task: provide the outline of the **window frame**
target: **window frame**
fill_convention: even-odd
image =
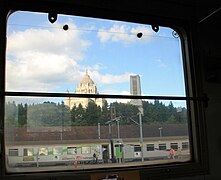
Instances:
[[[189,142],[185,142],[187,141],[183,142],[182,142],[181,146],[182,148],[180,149],[184,150],[187,150],[189,147]]]
[[[78,153],[77,153],[77,147],[74,146],[69,146],[67,147],[67,155],[77,155]],[[69,151],[71,149],[71,151]],[[74,152],[73,154],[72,152]],[[74,151],[73,151],[74,150]]]
[[[167,146],[166,143],[159,143],[159,150],[162,151],[166,151],[167,150]]]
[[[34,156],[34,148],[25,148],[27,147],[23,148],[23,156],[25,157],[29,157]],[[29,155],[29,150],[31,153],[33,155]],[[30,151],[30,150],[31,150],[32,151]]]
[[[3,4],[0,16],[0,22],[3,28],[0,28],[0,48],[1,46],[0,55],[0,59],[4,59],[0,63],[0,120],[0,131],[4,132],[4,112],[5,96],[10,95],[17,95],[20,93],[6,92],[5,89],[5,59],[6,40],[7,18],[12,11],[23,10],[21,11],[46,12],[55,12],[59,11],[59,14],[66,14],[91,17],[126,21],[140,23],[157,24],[173,28],[182,35],[182,45],[184,69],[184,73],[186,88],[186,99],[188,102],[189,116],[192,122],[189,122],[190,136],[190,151],[192,155],[192,160],[189,162],[183,163],[176,167],[177,163],[171,164],[161,164],[158,166],[142,166],[133,168],[129,167],[112,169],[105,169],[106,172],[138,170],[140,174],[141,179],[145,179],[148,177],[162,178],[160,177],[179,177],[188,174],[192,175],[208,173],[208,156],[206,140],[206,135],[204,111],[205,105],[208,99],[201,92],[201,84],[195,80],[198,75],[199,77],[199,72],[195,69],[197,65],[197,50],[195,46],[196,39],[194,39],[195,27],[193,22],[189,21],[188,22],[178,19],[169,19],[162,17],[161,18],[156,15],[148,15],[143,13],[139,14],[132,12],[128,12],[121,10],[111,9],[92,6],[88,6],[76,3],[57,1],[53,1],[53,4],[50,0],[44,2],[42,1],[38,2],[33,0],[29,3],[27,3],[23,0],[17,3],[9,0],[7,4]],[[63,172],[63,175],[70,175],[78,177],[78,178],[90,176],[90,173],[95,171],[92,169],[84,171],[84,173],[68,172]],[[2,158],[0,166],[2,176],[9,176],[6,170],[5,163],[5,158]],[[1,134],[1,153],[6,154],[5,144],[4,133]],[[42,176],[41,172],[33,174],[29,173],[23,173],[28,177]],[[50,176],[55,176],[60,174],[55,172],[46,172]],[[55,93],[48,93],[49,96],[58,95]],[[96,172],[104,172],[102,169],[97,169]],[[134,98],[142,98],[142,96],[134,96]],[[28,95],[32,95],[32,93],[23,93]],[[38,93],[39,96],[44,94]],[[109,96],[113,98],[117,96]]]
[[[170,144],[170,148],[175,150],[175,152],[178,148],[179,147],[177,142],[171,142]]]
[[[8,152],[8,156],[13,157],[18,157],[19,155],[19,150],[17,149],[9,149]]]
[[[38,156],[48,156],[49,155],[49,149],[47,147],[40,147],[38,148]],[[43,153],[41,151],[43,151]],[[40,154],[40,152],[42,153]],[[44,152],[45,151],[45,152]]]
[[[141,146],[139,145],[134,145],[134,152],[141,152]]]
[[[149,152],[155,151],[155,144],[153,143],[149,143],[147,144],[146,145],[146,151]]]
[[[89,146],[82,146],[81,149],[81,154],[91,154],[91,147]]]
[[[53,155],[57,155],[58,156],[63,155],[63,147],[57,146],[52,148]]]

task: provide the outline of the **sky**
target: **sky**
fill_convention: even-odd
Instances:
[[[57,21],[53,24],[48,21],[48,15],[43,13],[18,12],[11,14],[8,20],[6,62],[6,91],[13,91],[55,92],[66,92],[67,88],[71,93],[75,91],[77,85],[80,81],[87,70],[90,76],[96,84],[100,94],[111,94],[130,95],[130,75],[140,74],[142,95],[173,96],[185,96],[185,88],[180,38],[172,36],[173,29],[161,26],[158,32],[153,31],[150,25],[83,17],[58,15]],[[63,25],[68,25],[68,31],[63,29]],[[138,38],[136,33],[142,33],[142,37]]]

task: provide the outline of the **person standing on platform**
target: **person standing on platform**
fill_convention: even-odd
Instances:
[[[175,156],[175,151],[172,147],[170,150],[170,157],[171,159],[175,159],[174,154]]]
[[[98,153],[94,152],[93,157],[94,163],[97,164],[98,158],[97,159],[97,154]]]

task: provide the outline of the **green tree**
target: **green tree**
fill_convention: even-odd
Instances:
[[[101,110],[100,106],[97,106],[96,103],[92,102],[89,102],[87,107],[85,111],[85,119],[88,125],[98,125],[96,124],[100,123],[101,115]]]
[[[100,121],[101,124],[105,124],[109,119],[110,121],[110,116],[111,116],[109,107],[107,102],[105,99],[104,105],[102,107]]]
[[[14,127],[18,127],[18,113],[17,106],[13,100],[12,104],[11,102],[7,102],[5,106],[5,124],[7,128]]]
[[[18,126],[21,127],[26,127],[27,125],[27,105],[26,103],[23,107],[23,104],[18,104]]]
[[[57,104],[53,102],[45,102],[42,104],[31,105],[29,106],[28,115],[28,123],[29,127],[44,127],[63,126],[68,126],[72,123],[70,123],[71,119],[71,114],[69,108],[66,106],[65,106],[63,102],[61,104]]]
[[[75,125],[77,120],[76,109],[78,108],[74,105],[71,110],[71,125]]]
[[[167,123],[169,124],[173,124],[178,123],[178,122],[174,115],[173,114],[168,118]]]
[[[61,125],[64,126],[70,126],[71,124],[71,113],[69,107],[64,105],[64,104],[63,100],[62,103],[57,105],[58,110],[59,114],[59,121],[61,121]]]
[[[78,107],[74,106],[73,107],[71,111],[71,122],[72,126],[82,126],[87,125],[87,123],[85,119],[85,109],[81,106],[83,105],[79,104]]]
[[[131,122],[130,118],[134,118],[132,119],[138,118],[138,115],[137,115],[139,111],[137,107],[138,106],[133,105],[129,103],[121,103],[115,102],[110,105],[110,106],[115,108],[116,113],[116,117],[121,117],[121,124],[131,124]]]
[[[155,124],[174,123],[186,123],[187,119],[187,112],[186,108],[182,108],[181,110],[178,110],[178,108],[175,108],[171,100],[168,106],[157,100],[156,100],[152,103],[147,101],[143,101],[144,114],[143,119],[143,123],[148,124]]]

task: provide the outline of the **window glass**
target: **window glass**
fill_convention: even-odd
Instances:
[[[47,156],[48,154],[48,148],[42,147],[43,148],[39,148],[39,152],[38,152],[40,156]]]
[[[61,147],[54,147],[53,150],[53,154],[56,155],[62,155],[63,153],[63,148]]]
[[[178,143],[171,143],[170,145],[171,149],[177,150],[178,148]]]
[[[159,31],[155,32],[150,24],[144,24],[95,18],[63,15],[59,14],[56,22],[52,23],[48,22],[48,13],[42,13],[17,11],[9,16],[7,28],[6,73],[5,118],[5,129],[6,149],[11,149],[9,155],[18,154],[18,148],[24,148],[24,156],[39,156],[31,160],[38,166],[34,168],[20,162],[15,158],[6,156],[5,163],[9,162],[15,166],[6,166],[9,173],[20,172],[65,170],[76,171],[83,168],[88,169],[105,168],[109,169],[121,167],[136,167],[139,160],[139,166],[158,164],[176,163],[168,158],[168,153],[153,150],[159,146],[159,150],[166,150],[166,147],[176,149],[182,144],[182,152],[185,156],[176,161],[186,162],[191,160],[190,143],[188,146],[182,142],[189,143],[189,113],[184,74],[183,50],[181,45],[182,38],[173,28],[159,26]],[[73,162],[79,160],[78,169],[71,166],[63,166],[64,161]],[[95,165],[93,158],[93,152],[97,152],[98,163]],[[49,155],[60,155],[56,158]],[[19,169],[14,168],[17,164]]]
[[[189,149],[189,143],[187,142],[182,142],[182,149]]]
[[[154,151],[154,144],[147,144],[147,151]]]
[[[75,147],[68,147],[67,150],[67,154],[72,155],[78,154],[77,153],[77,148]]]
[[[90,154],[91,152],[91,148],[89,147],[82,147],[82,154]]]
[[[166,144],[159,144],[159,150],[166,150],[167,149]]]
[[[9,156],[18,156],[18,149],[9,149]]]
[[[135,145],[134,148],[135,153],[136,152],[140,152],[141,150],[141,149],[140,145]]]
[[[110,94],[129,95],[130,93],[134,95],[159,95],[182,96],[186,95],[185,88],[180,38],[176,32],[171,28],[160,26],[158,32],[153,31],[151,25],[108,20],[74,16],[68,16],[60,15],[55,23],[51,24],[48,20],[48,14],[44,13],[40,13],[22,12],[18,11],[10,15],[8,22],[8,34],[6,68],[6,91],[60,92],[67,93]],[[76,102],[71,99],[70,106]],[[85,86],[85,81],[87,81],[88,87]],[[128,86],[131,82],[131,88]],[[177,103],[177,105],[186,105]]]
[[[34,154],[34,149],[32,148],[24,148],[23,151],[23,155],[26,156],[33,156]]]

